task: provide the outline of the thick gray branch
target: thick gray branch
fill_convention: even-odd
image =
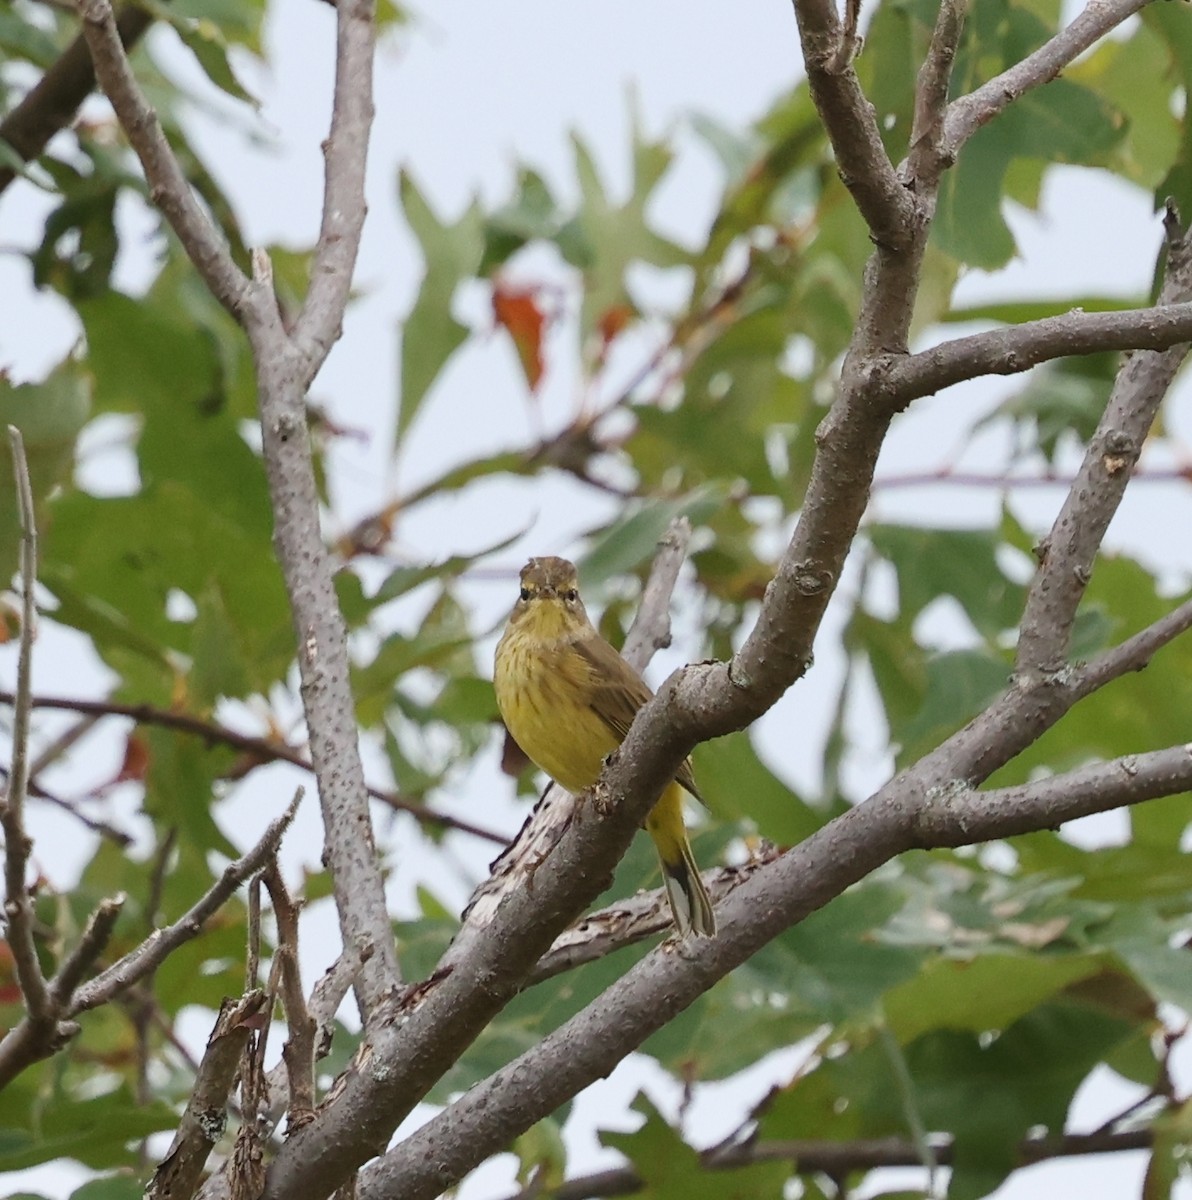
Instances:
[[[924,788],[917,768],[909,769],[863,804],[842,815],[745,881],[716,911],[723,933],[693,956],[663,947],[645,958],[590,1005],[534,1047],[474,1088],[362,1173],[359,1200],[431,1200],[523,1130],[599,1078],[711,986],[773,938],[890,858],[912,847],[972,844],[1039,829],[1192,785],[1192,753],[1184,746],[1150,755],[1135,756],[1018,789],[984,793],[962,785]]]
[[[375,1008],[397,977],[397,967],[359,754],[349,680],[345,626],[334,589],[332,567],[319,523],[319,501],[306,422],[305,391],[335,338],[346,302],[364,213],[363,186],[365,147],[371,113],[373,18],[371,0],[345,0],[337,6],[338,54],[332,134],[327,151],[326,209],[305,313],[306,343],[300,350],[287,333],[276,305],[267,255],[256,253],[251,283],[235,266],[218,231],[196,202],[154,115],[137,85],[115,29],[109,0],[77,0],[99,79],[142,162],[154,201],[163,210],[208,286],[245,328],[254,354],[265,463],[275,521],[275,544],[291,604],[306,715],[325,828],[327,864],[332,872],[344,945],[364,936],[374,947],[357,984],[363,1010]]]

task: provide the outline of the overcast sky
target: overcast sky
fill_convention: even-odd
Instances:
[[[377,69],[377,120],[369,173],[370,212],[358,275],[361,299],[314,390],[338,424],[369,431],[367,443],[343,438],[333,453],[334,524],[337,529],[458,460],[526,439],[534,420],[509,346],[502,337],[481,338],[457,359],[422,414],[400,462],[392,454],[399,324],[416,292],[421,264],[395,203],[397,168],[407,166],[440,213],[454,218],[477,191],[490,203],[506,195],[518,160],[534,164],[566,198],[575,191],[568,132],[578,129],[593,148],[607,183],[621,196],[628,189],[629,101],[635,96],[647,135],[673,134],[678,157],[651,213],[665,232],[693,246],[704,237],[717,200],[717,164],[683,121],[697,111],[736,127],[760,115],[797,78],[800,58],[791,6],[776,0],[567,3],[533,0],[507,5],[472,0],[443,4],[382,46]],[[306,245],[317,233],[322,159],[331,81],[332,8],[309,0],[275,0],[269,24],[270,70],[246,63],[244,80],[261,101],[260,115],[241,112],[211,91],[166,30],[153,34],[182,79],[231,118],[225,125],[195,116],[194,137],[236,203],[249,243]],[[1014,295],[1142,294],[1149,281],[1161,230],[1147,196],[1094,174],[1061,168],[1049,178],[1042,217],[1012,213],[1022,258],[996,277],[973,272],[960,286],[964,302]],[[576,535],[616,510],[565,480],[487,484],[478,494],[428,506],[398,527],[397,553],[414,562],[470,551],[523,527],[528,533],[502,556],[512,573],[528,553],[573,553]],[[878,470],[884,478],[954,463],[964,431],[1014,385],[997,379],[924,400],[896,424]],[[0,363],[17,379],[36,378],[68,350],[78,334],[68,309],[53,296],[34,296],[19,260],[0,254]],[[815,787],[817,752],[791,750],[791,729],[815,733],[842,666],[835,642],[840,620],[828,618],[817,647],[815,671],[760,724],[758,740],[775,768],[801,787]],[[1171,544],[1170,506],[1186,503],[1184,487],[1135,487],[1109,539],[1180,577],[1192,566],[1192,543]],[[1000,1200],[1042,1198],[1062,1180],[1072,1195],[1137,1195],[1144,1159],[1137,1155],[1041,1166],[1015,1176]],[[592,1128],[644,1082],[669,1113],[677,1109],[679,1089],[645,1060],[632,1060],[580,1102],[568,1134],[584,1155],[572,1172],[599,1165]],[[496,739],[445,805],[512,832],[525,814],[498,768]],[[708,1087],[687,1118],[699,1141],[711,1141],[799,1059],[795,1050],[746,1083]],[[218,810],[233,840],[248,845],[301,778],[286,767],[261,772]],[[35,190],[18,182],[0,202],[0,244],[34,245],[46,204]],[[38,644],[37,685],[47,691],[79,691],[79,639],[58,634]],[[856,720],[864,742],[847,776],[857,796],[886,778],[890,763],[880,728],[861,711]],[[119,487],[131,468],[107,428],[88,440],[83,471],[90,485]],[[941,502],[939,489],[879,491],[872,510],[883,519],[935,520]],[[72,828],[35,809],[32,833],[43,845],[73,837],[78,854],[55,854],[49,873],[64,887],[88,850]],[[576,392],[557,339],[556,367],[542,389],[543,420],[557,426],[572,414]],[[118,276],[132,290],[146,282],[145,219],[131,203],[120,213],[130,246]],[[1104,1079],[1080,1096],[1071,1125],[1087,1129],[1134,1093]],[[491,855],[488,848],[456,837],[447,846],[460,878],[448,900],[460,903]],[[286,848],[289,867],[318,862],[321,830],[310,799]],[[989,520],[1001,502],[998,494],[949,489],[945,499],[954,522]],[[650,671],[655,681],[695,652],[694,616],[679,591],[677,644]],[[470,583],[464,593],[491,627],[509,607],[511,582]],[[1059,489],[1042,489],[1015,502],[1020,517],[1041,529],[1063,497]],[[316,977],[334,952],[325,905],[310,925],[327,947],[308,937],[306,975]],[[992,431],[957,464],[995,470],[1006,452],[1005,436]],[[457,297],[457,314],[479,329],[490,326],[487,292],[478,287]],[[406,852],[392,892],[404,909],[427,872]],[[467,1190],[470,1200],[499,1196],[512,1184],[508,1165],[492,1169]],[[1113,816],[1088,825],[1084,837],[1114,837],[1124,824]],[[24,1186],[61,1190],[64,1176],[36,1174]],[[10,686],[15,655],[0,650],[0,683]],[[1169,415],[1168,428],[1185,431],[1187,405],[1181,402]],[[131,788],[116,804],[131,821],[137,798]],[[643,281],[662,297],[682,279]],[[89,690],[101,695],[106,674],[96,665]],[[394,843],[405,851],[414,831],[401,824]],[[267,137],[268,148],[243,136],[246,129]],[[371,755],[374,778],[384,775],[380,757]],[[393,618],[416,619],[416,603]],[[478,650],[487,663],[492,639]]]

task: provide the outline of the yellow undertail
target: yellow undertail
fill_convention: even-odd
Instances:
[[[656,847],[661,863],[667,896],[680,938],[693,935],[708,937],[715,936],[716,924],[711,900],[702,880],[689,843],[683,818],[682,791],[677,783],[671,782],[647,817],[645,827]]]

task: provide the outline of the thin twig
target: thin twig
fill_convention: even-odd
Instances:
[[[250,990],[260,986],[261,906],[262,878],[258,872],[249,882],[247,891],[245,990]]]
[[[255,1028],[267,1017],[265,992],[257,988],[237,1000],[225,1000],[208,1041],[184,1114],[169,1150],[158,1166],[145,1192],[147,1200],[190,1200],[198,1187],[211,1150],[224,1131],[229,1098],[242,1052]]]
[[[793,1173],[801,1175],[824,1175],[834,1178],[858,1172],[897,1167],[922,1166],[920,1153],[914,1142],[906,1138],[888,1137],[834,1141],[814,1139],[775,1139],[732,1146],[726,1152],[700,1155],[704,1166],[711,1171],[733,1171],[768,1162],[790,1162]],[[1018,1144],[1018,1164],[1023,1166],[1055,1159],[1095,1154],[1107,1154],[1148,1149],[1153,1143],[1153,1131],[1145,1130],[1029,1137]],[[625,1166],[603,1170],[538,1191],[543,1200],[594,1200],[598,1197],[633,1195],[647,1186],[636,1168]],[[943,1136],[931,1148],[943,1167],[954,1162],[954,1147],[950,1137]],[[510,1195],[507,1200],[531,1200],[528,1188]],[[366,1189],[361,1200],[372,1200],[372,1193]]]
[[[124,717],[141,724],[167,728],[199,738],[207,742],[226,745],[262,762],[281,761],[312,773],[315,768],[299,749],[272,739],[243,734],[220,723],[190,714],[143,704],[126,704],[108,700],[90,700],[68,697],[32,696],[32,707],[76,712],[98,716]],[[409,814],[422,823],[453,829],[505,846],[509,840],[505,835],[472,822],[433,810],[398,793],[370,785],[367,789],[369,796],[397,811]],[[15,698],[12,693],[0,691],[0,704],[12,704]]]
[[[1076,670],[1076,677],[1072,684],[1082,695],[1088,694],[1127,673],[1144,669],[1155,652],[1192,627],[1192,599],[1178,606],[1162,618]]]
[[[914,106],[914,114],[907,165],[910,178],[918,185],[936,186],[941,172],[948,164],[940,160],[939,148],[954,62],[964,23],[966,0],[941,0],[928,51],[917,76]]]
[[[36,778],[31,778],[28,789],[29,799],[40,801],[58,808],[71,816],[86,828],[121,847],[126,847],[132,844],[135,839],[132,835],[101,819],[90,816],[80,809],[78,802],[66,799],[48,790]]]
[[[64,959],[50,983],[50,992],[56,1007],[62,1010],[66,1008],[85,975],[102,952],[109,940],[126,901],[126,897],[122,892],[101,901],[90,917],[77,944]]]
[[[31,780],[42,773],[66,754],[95,727],[100,718],[98,714],[85,714],[77,721],[73,722],[62,732],[45,745],[31,763],[29,772]],[[37,707],[36,699],[32,699],[33,707]]]
[[[329,134],[323,145],[325,164],[322,223],[311,266],[310,285],[292,335],[294,345],[306,359],[307,373],[304,385],[308,385],[342,331],[342,321],[349,294],[366,212],[364,193],[366,158],[373,116],[372,77],[376,35],[374,0],[338,0],[335,81]]]
[[[264,870],[262,877],[271,897],[278,931],[277,957],[281,972],[280,992],[289,1033],[282,1052],[288,1079],[288,1128],[300,1128],[314,1118],[314,1064],[316,1022],[307,1007],[299,971],[298,915],[300,906],[289,896],[275,859],[271,859]]]
[[[36,624],[37,534],[32,490],[22,436],[16,426],[7,426],[16,485],[21,534],[20,567],[22,594],[22,611],[12,737],[12,755],[7,791],[0,812],[5,839],[5,890],[4,913],[17,981],[26,1005],[28,1019],[35,1027],[52,1027],[56,1014],[38,961],[33,931],[33,907],[26,880],[28,859],[32,846],[24,826],[24,807],[28,785],[32,650]]]
[[[69,1007],[71,1016],[97,1007],[156,969],[173,950],[199,934],[204,924],[247,878],[259,870],[270,854],[274,853],[295,815],[302,793],[300,788],[285,812],[271,823],[257,843],[248,853],[226,867],[217,881],[185,915],[169,926],[160,929],[98,976],[79,989]]]
[[[956,471],[950,468],[942,468],[937,470],[879,477],[874,480],[873,492],[913,488],[949,486],[968,488],[985,488],[1009,491],[1050,487],[1070,488],[1076,479],[1074,475],[1047,474],[1030,476],[995,473]],[[1188,468],[1151,468],[1134,471],[1131,483],[1192,483],[1192,471]]]
[[[679,572],[686,557],[692,530],[688,518],[681,516],[672,520],[659,542],[635,615],[622,649],[622,655],[638,672],[643,671],[657,650],[669,647],[671,643],[671,628],[670,607]]]
[[[358,977],[364,960],[371,951],[370,947],[358,943],[345,949],[314,986],[307,1008],[316,1023],[315,1046],[315,1059],[323,1058],[330,1050],[335,1017],[341,1004]],[[267,1085],[271,1103],[269,1113],[271,1123],[275,1123],[289,1106],[288,1081],[286,1064],[282,1060],[267,1075]]]

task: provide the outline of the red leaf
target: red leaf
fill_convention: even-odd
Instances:
[[[127,781],[141,781],[145,778],[149,763],[149,754],[147,744],[134,732],[127,739],[123,762],[108,786]]]
[[[627,304],[620,304],[607,309],[601,316],[598,323],[598,329],[605,348],[625,329],[635,314],[633,307]]]
[[[536,389],[544,372],[542,345],[546,319],[533,290],[510,288],[498,283],[493,287],[492,306],[497,323],[506,329],[512,338],[525,375],[531,389]]]
[[[599,318],[596,328],[600,340],[596,358],[596,367],[602,367],[606,360],[611,344],[637,314],[630,304],[619,304],[606,309]]]

